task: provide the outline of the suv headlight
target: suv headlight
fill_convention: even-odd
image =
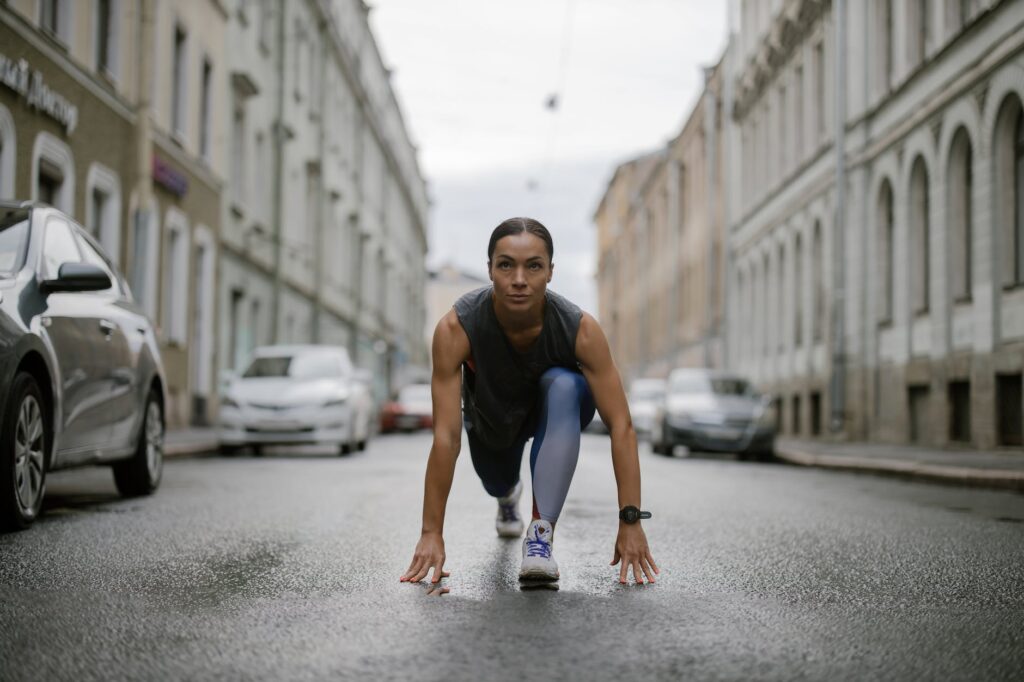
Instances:
[[[758,419],[758,427],[765,428],[774,428],[777,422],[776,415],[776,409],[773,405],[765,408],[761,413]]]
[[[221,407],[238,408],[240,407],[239,403],[229,395],[225,395],[221,397]]]
[[[323,407],[333,407],[340,406],[344,405],[347,401],[347,396],[337,396],[326,401],[323,405]]]

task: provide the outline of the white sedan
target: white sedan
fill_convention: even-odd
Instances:
[[[342,455],[365,448],[372,431],[374,404],[368,385],[358,379],[345,348],[313,345],[284,345],[257,348],[249,367],[238,377],[230,381],[223,394],[220,408],[220,426],[221,444],[227,451],[248,445],[258,455],[263,445],[314,444],[335,444]]]

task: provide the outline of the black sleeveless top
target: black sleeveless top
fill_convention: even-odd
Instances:
[[[464,295],[457,300],[453,307],[469,339],[471,350],[471,362],[464,364],[462,389],[464,419],[467,429],[485,445],[495,449],[511,448],[522,428],[532,416],[537,402],[539,381],[544,372],[552,367],[563,367],[579,371],[574,348],[583,310],[567,299],[551,291],[546,291],[543,325],[540,335],[526,352],[521,353],[514,348],[501,328],[494,310],[491,285]]]

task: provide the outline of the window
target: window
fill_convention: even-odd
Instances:
[[[914,0],[910,8],[910,38],[908,42],[909,56],[911,63],[920,65],[925,61],[930,35],[930,0]]]
[[[815,46],[814,51],[815,105],[817,142],[825,135],[826,129],[825,92],[825,70],[824,47],[823,41],[819,41]]]
[[[802,331],[803,327],[802,312],[802,305],[804,292],[803,273],[802,239],[799,233],[795,239],[794,256],[794,343],[797,348],[801,347],[803,342]]]
[[[87,223],[86,227],[90,234],[98,238],[101,232],[102,217],[109,198],[100,188],[93,188],[89,198],[91,210],[87,219]]]
[[[240,289],[232,288],[230,292],[229,317],[230,322],[229,335],[229,351],[228,360],[230,369],[236,370],[241,366],[243,353],[242,335],[243,326],[242,317],[242,305],[244,298],[244,292]]]
[[[803,67],[798,65],[795,70],[794,81],[793,103],[794,111],[794,136],[793,145],[796,163],[798,164],[803,161],[804,126],[803,119],[804,114],[803,95],[804,86]]]
[[[40,20],[39,18],[40,27],[45,31],[53,35],[58,35],[58,30],[62,28],[59,24],[60,15],[59,8],[59,0],[41,0],[40,5]]]
[[[998,439],[1000,445],[1020,447],[1024,441],[1022,437],[1022,396],[1022,376],[1019,372],[1015,374],[1001,374],[996,376],[996,394]]]
[[[96,0],[95,49],[96,70],[102,73],[108,73],[111,69],[111,49],[112,43],[111,28],[111,0]]]
[[[83,261],[70,226],[64,219],[57,217],[52,217],[47,220],[43,248],[43,279],[54,279],[58,276],[60,266],[66,262],[78,263]]]
[[[949,184],[947,195],[949,204],[948,211],[952,241],[951,247],[952,293],[955,301],[969,300],[971,296],[972,224],[972,151],[970,141],[965,129],[961,128],[954,136],[950,156],[949,169],[947,175]]]
[[[1024,116],[1018,107],[1016,131],[1016,149],[1014,169],[1014,230],[1016,246],[1016,278],[1018,282],[1024,281]]]
[[[780,246],[778,252],[776,295],[776,310],[774,311],[775,321],[774,325],[775,329],[777,347],[780,352],[784,350],[785,344],[785,303],[786,299],[785,292],[785,284],[786,260],[784,247]]]
[[[246,149],[246,115],[245,104],[241,101],[236,101],[234,112],[232,132],[232,197],[236,205],[240,207],[244,204],[247,197],[247,173],[248,169]]]
[[[303,63],[306,53],[305,45],[306,39],[305,30],[300,21],[296,21],[295,26],[295,36],[292,63],[292,71],[293,93],[296,100],[301,100],[302,96],[302,80],[305,74],[305,69]]]
[[[136,208],[133,214],[133,257],[131,263],[131,288],[137,300],[150,319],[157,319],[157,296],[159,265],[158,249],[160,228],[155,201],[151,200],[148,206]]]
[[[187,35],[185,31],[180,25],[176,25],[174,31],[172,71],[171,132],[183,137],[185,133],[185,115],[187,110],[186,101],[186,86],[185,82],[187,58]]]
[[[910,214],[912,245],[911,258],[911,281],[912,309],[919,315],[929,310],[929,298],[930,236],[928,174],[923,159],[919,156],[914,163],[911,175],[910,200]]]
[[[208,58],[204,58],[202,65],[199,134],[199,146],[200,156],[209,163],[210,160],[210,134],[212,65]]]
[[[813,302],[812,316],[813,326],[813,342],[822,342],[824,331],[824,318],[825,314],[824,303],[824,279],[823,275],[824,257],[820,222],[815,222],[812,240],[812,268]]]
[[[264,222],[270,211],[269,206],[269,200],[271,192],[267,180],[267,173],[269,166],[269,162],[266,156],[265,134],[261,131],[255,135],[254,163],[253,167],[254,179],[253,179],[256,202],[259,207],[257,219]]]
[[[777,117],[778,125],[778,159],[780,168],[784,175],[789,169],[789,147],[787,137],[788,110],[787,89],[784,84],[779,88],[778,99]]]
[[[270,36],[272,25],[271,0],[260,0],[259,23],[258,32],[259,30],[259,44],[261,48],[269,49],[271,40]]]
[[[44,159],[40,163],[40,167],[37,182],[37,196],[39,200],[51,206],[57,206],[61,203],[59,199],[63,182],[63,176],[62,169]]]
[[[882,276],[878,279],[879,291],[879,321],[885,323],[891,322],[893,314],[894,284],[895,277],[893,207],[893,198],[891,188],[887,180],[883,185],[880,193],[878,205],[878,242],[879,256],[878,261],[883,269]]]
[[[882,92],[886,91],[893,85],[894,53],[893,45],[894,39],[892,4],[891,0],[879,0],[879,9],[877,25],[877,35],[880,42],[878,51],[879,61],[878,81]]]

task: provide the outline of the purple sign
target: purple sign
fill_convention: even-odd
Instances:
[[[152,163],[152,174],[154,182],[179,198],[184,196],[188,190],[188,180],[185,175],[177,171],[165,161],[159,157],[154,155]]]

